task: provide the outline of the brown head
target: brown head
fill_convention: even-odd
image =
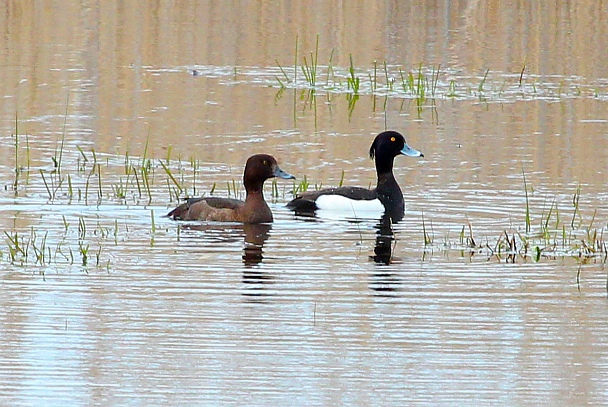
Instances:
[[[265,181],[270,178],[277,177],[285,179],[295,179],[294,176],[282,170],[279,166],[275,158],[270,155],[264,154],[257,154],[249,157],[246,163],[244,173],[244,185],[247,193],[261,192]]]

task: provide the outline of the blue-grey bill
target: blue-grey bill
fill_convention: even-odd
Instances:
[[[423,153],[410,147],[406,144],[405,144],[403,148],[400,152],[405,155],[412,157],[424,157]]]
[[[284,171],[277,166],[276,166],[273,172],[273,175],[280,178],[285,179],[296,179],[295,176],[292,175]]]

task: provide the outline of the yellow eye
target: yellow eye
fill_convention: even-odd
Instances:
[[[396,141],[395,137],[391,137],[391,139],[389,139],[393,142],[394,142]]]
[[[263,165],[268,165],[268,161],[267,160],[263,160]]]

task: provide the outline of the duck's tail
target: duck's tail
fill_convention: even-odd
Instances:
[[[171,211],[166,215],[164,216],[175,220],[181,220],[185,219],[185,215],[188,211],[189,207],[188,203],[185,203],[181,204]]]

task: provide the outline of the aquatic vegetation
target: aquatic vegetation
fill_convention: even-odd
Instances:
[[[14,130],[14,134],[11,136],[14,137],[14,179],[11,187],[16,195],[18,191],[20,177],[22,173],[29,174],[31,158],[30,159],[30,154],[29,137],[27,132],[21,135],[20,135],[19,118],[17,112],[15,115]],[[20,136],[24,137],[25,141],[25,157],[26,161],[25,164],[21,164],[20,153]]]
[[[79,146],[69,149],[61,137],[51,155],[52,169],[38,168],[30,173],[27,168],[18,168],[22,172],[30,175],[18,187],[23,190],[36,183],[48,200],[53,203],[99,205],[107,203],[145,205],[155,202],[165,205],[185,197],[217,193],[241,199],[243,192],[242,182],[234,178],[215,183],[200,191],[196,190],[203,166],[194,156],[186,160],[171,157],[172,149],[168,149],[166,157],[159,159],[148,158],[148,143],[140,156],[125,152],[123,156],[102,154],[91,148],[86,149]],[[474,235],[474,222],[467,220],[465,225],[458,225],[458,240],[452,241],[447,232],[442,240],[435,237],[436,231],[445,229],[443,225],[438,225],[426,211],[421,215],[422,238],[421,251],[430,253],[436,250],[460,252],[464,256],[482,256],[500,261],[511,262],[548,259],[563,257],[574,257],[580,261],[606,261],[608,253],[604,237],[605,223],[600,225],[598,211],[584,210],[582,190],[579,185],[566,204],[554,198],[546,200],[542,207],[535,206],[532,199],[534,192],[522,168],[523,207],[514,206],[513,211],[524,215],[522,224],[496,230],[494,234]],[[35,265],[43,268],[66,264],[89,268],[109,268],[111,257],[108,253],[108,246],[116,243],[120,236],[129,233],[126,229],[119,231],[117,219],[110,225],[94,224],[81,215],[77,218],[61,215],[59,229],[48,232],[34,229],[15,229],[5,231],[4,247],[0,251],[3,260],[15,266]],[[402,74],[407,80],[399,85],[423,98],[435,93],[439,67],[426,80],[420,78],[421,66],[416,73]],[[272,182],[270,194],[276,201],[311,189],[322,189],[322,184],[311,185],[306,175],[289,186]],[[153,246],[158,237],[158,226],[155,220],[154,209],[150,209],[149,243]],[[358,226],[358,244],[363,243],[365,230]],[[347,174],[342,171],[337,185],[342,186]],[[378,82],[382,80],[382,74],[371,78]],[[20,153],[23,149],[16,140],[15,147]],[[383,65],[385,81],[388,70]]]
[[[34,227],[29,228],[29,233],[21,233],[17,231],[4,231],[6,247],[6,251],[0,251],[11,265],[22,266],[32,265],[37,266],[49,266],[74,265],[101,267],[107,270],[110,266],[110,259],[105,257],[102,241],[111,236],[116,236],[118,232],[116,223],[113,230],[98,223],[96,227],[92,232],[93,236],[88,236],[86,222],[83,216],[79,218],[77,237],[76,241],[70,241],[70,228],[64,216],[63,219],[65,227],[55,246],[51,246],[48,242],[50,238],[48,229],[41,236]],[[90,264],[91,252],[91,245],[95,239],[97,243],[97,249],[94,254],[95,264]],[[41,274],[44,274],[44,267],[39,269]]]
[[[469,221],[466,226],[462,226],[458,242],[451,242],[446,238],[441,246],[434,245],[433,235],[426,227],[427,220],[422,215],[422,227],[423,241],[427,251],[442,250],[460,250],[462,254],[477,255],[482,255],[499,260],[513,263],[518,259],[539,261],[543,258],[573,257],[582,262],[594,259],[605,263],[608,258],[608,249],[604,236],[605,227],[594,227],[598,210],[596,208],[587,223],[581,214],[580,203],[581,190],[579,186],[572,196],[571,207],[572,217],[569,222],[563,222],[557,202],[553,199],[547,211],[544,206],[537,217],[538,223],[534,221],[534,212],[530,205],[528,193],[528,186],[523,173],[525,192],[524,223],[520,229],[516,226],[496,232],[498,237],[489,237],[479,240],[474,239],[472,226]]]
[[[284,90],[286,87],[285,83],[291,82],[291,80],[281,65],[278,60],[275,59],[275,61],[281,72],[283,76],[284,83],[278,76],[275,76],[280,85],[281,90]]]
[[[314,88],[317,83],[318,60],[319,40],[319,35],[317,35],[316,45],[314,55],[311,51],[310,62],[304,55],[303,60],[302,71],[306,80],[310,87]]]
[[[333,49],[330,54],[327,65],[320,65],[319,44],[319,36],[317,35],[315,47],[309,56],[299,56],[299,41],[296,35],[293,68],[292,74],[283,68],[279,60],[275,59],[280,75],[274,75],[275,83],[267,83],[273,87],[278,83],[279,88],[275,99],[279,101],[286,89],[303,90],[315,94],[344,94],[348,103],[348,110],[351,115],[359,97],[365,95],[412,100],[419,114],[427,107],[433,108],[436,99],[475,99],[487,102],[503,102],[511,100],[536,100],[540,98],[548,100],[557,100],[566,96],[583,97],[606,97],[606,83],[581,83],[578,77],[566,78],[556,83],[554,78],[537,74],[526,74],[527,66],[525,62],[520,72],[495,72],[486,66],[481,75],[468,75],[455,69],[443,68],[439,65],[419,63],[417,67],[405,67],[382,61],[373,60],[370,67],[355,66],[353,54],[349,54],[348,67],[337,67],[333,61]],[[299,79],[298,71],[302,72],[304,79]],[[327,79],[323,82],[317,80],[321,76]],[[294,111],[296,97],[294,92]],[[383,72],[379,75],[380,68]]]
[[[343,171],[342,169],[340,181],[339,182],[338,187],[342,187],[344,183],[345,173],[344,169]]]
[[[173,184],[175,188],[172,188],[170,184],[168,184],[168,187],[170,194],[171,201],[176,200],[178,200],[184,189],[173,174],[169,166],[169,159],[167,162],[159,161],[160,164],[169,178],[169,179]]]
[[[427,231],[424,216],[424,212],[422,215],[422,227],[424,243],[425,246],[429,246],[433,244],[432,229],[432,223],[431,226],[431,231]]]
[[[435,239],[436,223],[423,211],[421,220],[423,256],[436,250],[460,252],[464,256],[481,256],[503,262],[534,261],[564,257],[574,257],[580,262],[593,261],[606,262],[608,251],[604,237],[604,225],[599,225],[597,210],[590,212],[583,209],[583,193],[579,185],[567,203],[558,202],[556,198],[547,199],[541,207],[535,207],[530,195],[534,192],[524,171],[522,173],[524,206],[513,210],[523,215],[521,224],[505,228],[494,235],[476,236],[472,220],[460,226],[457,240],[452,241],[447,232],[443,239]],[[121,161],[113,157],[102,158],[93,148],[87,151],[79,147],[73,151],[63,148],[63,162],[72,162],[74,166],[64,165],[60,176],[58,171],[41,169],[35,172],[39,177],[29,177],[29,183],[37,180],[43,185],[49,201],[62,201],[69,205],[73,200],[86,204],[116,203],[129,202],[148,204],[155,201],[165,204],[189,196],[196,191],[195,185],[200,176],[201,162],[193,157],[186,161],[170,158],[155,160],[148,158],[146,153],[139,157],[125,153]],[[37,265],[43,275],[45,269],[66,264],[87,269],[96,268],[109,269],[111,264],[108,248],[129,233],[127,229],[119,231],[118,220],[113,220],[113,225],[102,225],[98,219],[95,224],[82,216],[71,218],[61,215],[61,226],[58,230],[41,232],[31,228],[27,230],[14,229],[5,231],[4,248],[0,247],[1,258],[14,266]],[[288,195],[301,193],[311,188],[320,189],[322,185],[311,185],[304,175],[299,182],[280,188],[276,182],[272,182],[270,195],[275,199],[285,199]],[[238,198],[242,196],[243,188],[240,181],[233,178],[219,184],[215,183],[205,192],[211,194],[217,193]],[[154,209],[150,209],[149,243],[153,246],[158,237]],[[363,244],[365,231],[358,226],[358,244]],[[347,174],[342,170],[338,186],[344,183]],[[105,175],[111,168],[114,173],[113,178]],[[122,168],[123,175],[115,173],[116,168]]]
[[[525,199],[526,203],[525,210],[525,229],[526,233],[529,233],[531,228],[530,211],[529,204],[528,187],[526,182],[525,173],[522,168],[522,172],[524,187]]]
[[[308,178],[305,174],[299,183],[294,182],[293,184],[292,195],[295,196],[298,194],[308,191],[310,185],[307,179]]]
[[[349,56],[350,60],[350,65],[348,71],[349,75],[347,78],[347,89],[352,91],[353,95],[357,96],[359,95],[360,83],[360,78],[356,76],[353,61],[352,54]]]
[[[488,69],[487,69],[481,80],[480,85],[479,83],[478,91],[480,94],[484,92],[484,85],[487,79],[488,74],[490,70]]]
[[[164,203],[171,202],[197,194],[196,185],[201,169],[201,162],[193,157],[186,161],[172,159],[170,148],[166,159],[154,160],[147,157],[147,150],[139,157],[125,153],[122,161],[123,175],[115,175],[112,182],[104,182],[104,168],[112,166],[108,157],[103,162],[94,148],[87,151],[80,147],[70,152],[60,143],[54,157],[65,157],[51,161],[59,163],[66,157],[73,157],[74,169],[64,166],[63,171],[38,169],[37,173],[49,200],[67,199],[67,203],[74,201],[98,204],[110,200],[121,202],[145,200],[149,205],[156,198]],[[602,227],[593,227],[597,222],[597,210],[586,220],[581,209],[581,190],[580,185],[573,194],[568,211],[554,199],[546,202],[538,216],[532,206],[529,193],[533,191],[522,169],[524,205],[524,215],[522,228],[513,227],[497,231],[495,237],[475,238],[473,234],[473,225],[469,222],[460,228],[458,242],[451,242],[447,234],[438,247],[431,218],[424,213],[421,220],[424,247],[431,252],[439,247],[467,251],[471,253],[484,253],[490,257],[512,261],[518,256],[531,258],[537,261],[544,257],[571,256],[605,258],[607,254]],[[15,234],[6,234],[10,263],[33,261],[37,264],[48,262],[48,247],[43,249],[46,240],[32,232],[28,238]],[[280,188],[276,181],[271,184],[271,197],[275,200],[307,191],[311,188],[320,189],[323,185],[311,185],[304,175],[299,182]],[[242,198],[242,182],[233,178],[225,182],[222,194],[232,197]],[[92,257],[90,247],[83,243],[71,249],[83,264],[89,264]],[[428,90],[418,90],[425,85],[411,76],[406,86],[423,95]],[[83,240],[86,235],[86,225],[81,217],[78,226],[79,239]],[[215,194],[219,192],[218,184],[214,183],[206,193]],[[343,185],[346,174],[343,170],[337,185]],[[70,228],[65,216],[62,221],[66,231]],[[151,227],[153,236],[156,228],[154,220]],[[66,252],[65,248],[54,251]],[[103,236],[104,232],[100,230],[98,235]]]

